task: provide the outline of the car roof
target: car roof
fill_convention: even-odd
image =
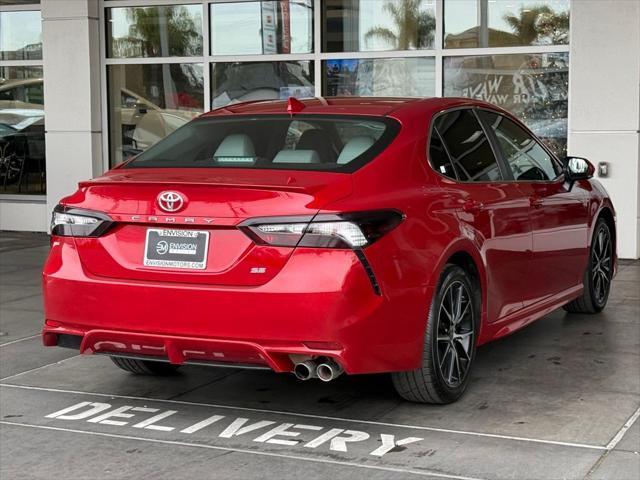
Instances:
[[[332,97],[324,98],[315,98],[301,99],[297,100],[305,107],[295,113],[300,114],[330,114],[353,115],[367,115],[382,116],[389,115],[393,112],[394,116],[403,112],[415,111],[417,109],[422,112],[428,110],[437,111],[458,106],[484,106],[495,107],[485,102],[466,98],[447,98],[435,97],[431,98],[389,97]],[[228,105],[206,113],[201,117],[210,117],[234,115],[288,114],[287,107],[289,102],[285,100],[259,100]]]

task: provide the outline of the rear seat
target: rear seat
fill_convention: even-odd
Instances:
[[[249,163],[254,164],[257,159],[255,155],[255,149],[252,141],[248,135],[244,134],[230,134],[220,144],[216,150],[213,157],[217,163]]]
[[[373,138],[365,136],[356,136],[347,142],[340,153],[337,159],[337,164],[343,165],[348,163],[369,149],[375,142]]]
[[[320,155],[314,150],[281,150],[274,158],[272,163],[285,163],[308,164],[317,164],[321,163]]]

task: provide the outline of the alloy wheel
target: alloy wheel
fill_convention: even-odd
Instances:
[[[447,385],[454,388],[460,386],[465,379],[471,364],[474,341],[474,311],[472,303],[473,300],[465,284],[459,281],[454,281],[448,286],[443,295],[438,313],[436,359],[441,375]]]
[[[591,274],[592,290],[594,294],[594,299],[598,305],[603,305],[607,298],[609,291],[612,273],[612,246],[609,231],[605,226],[598,230],[592,250],[591,261]]]

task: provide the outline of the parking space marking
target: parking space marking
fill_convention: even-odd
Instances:
[[[436,432],[442,433],[463,435],[542,444],[585,449],[606,451],[608,447],[597,445],[549,440],[497,434],[440,428],[426,426],[402,424],[328,416],[285,411],[205,403],[176,400],[101,393],[41,387],[0,383],[0,387],[3,387],[51,392],[124,399],[140,401],[148,401],[180,405],[186,405],[262,413],[310,418],[333,421],[355,423]]]
[[[627,431],[630,429],[640,416],[640,406],[631,416],[607,445],[606,448],[608,450],[613,450],[622,439]]]
[[[354,462],[334,460],[276,453],[234,448],[187,442],[157,439],[82,430],[48,426],[28,424],[0,420],[0,424],[28,428],[57,431],[120,439],[131,440],[160,444],[189,447],[231,452],[301,461],[351,467],[423,476],[440,478],[454,480],[483,480],[477,477],[462,476],[425,470],[406,469],[363,464]]]
[[[38,333],[36,334],[18,339],[4,343],[0,344],[0,347],[3,347],[14,344],[24,341],[32,339],[40,336],[42,334]]]
[[[81,355],[73,355],[73,356],[47,364],[31,369],[11,375],[6,377],[0,378],[0,382],[8,380],[13,379],[22,375],[33,372],[55,365],[60,364],[74,358],[75,358]]]

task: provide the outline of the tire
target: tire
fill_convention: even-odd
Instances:
[[[134,374],[139,375],[164,376],[175,375],[180,366],[164,362],[133,359],[118,357],[110,357],[114,364],[121,369]]]
[[[461,397],[467,386],[471,369],[475,355],[479,314],[476,297],[471,279],[465,270],[456,265],[447,264],[444,269],[429,310],[425,334],[421,368],[412,371],[392,373],[392,380],[395,388],[399,395],[409,401],[421,403],[440,404],[452,403]],[[450,326],[453,319],[455,322],[452,335]],[[461,306],[456,310],[457,305]]]
[[[563,307],[568,312],[593,314],[602,311],[606,305],[609,295],[613,270],[613,248],[611,231],[606,221],[600,217],[596,224],[590,248],[589,259],[583,278],[584,287],[583,294]]]

